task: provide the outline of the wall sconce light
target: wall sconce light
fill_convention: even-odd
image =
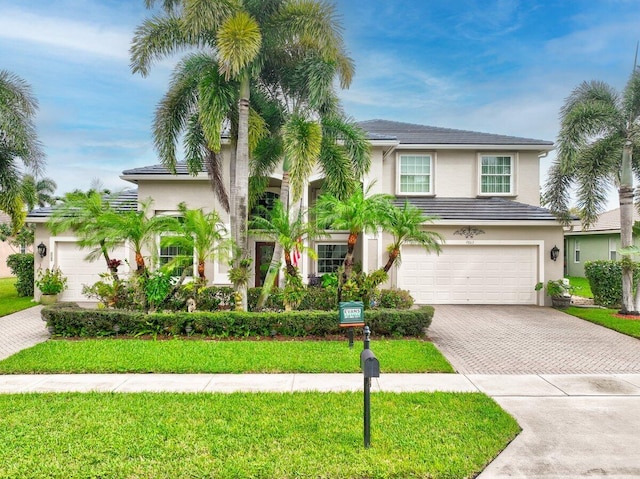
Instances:
[[[45,257],[47,253],[47,247],[41,242],[37,247],[37,249],[38,253],[41,258]]]
[[[555,244],[554,246],[550,252],[550,256],[553,261],[556,261],[559,255],[559,251],[560,252],[557,246]]]

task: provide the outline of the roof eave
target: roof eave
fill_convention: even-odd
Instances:
[[[551,151],[555,148],[553,144],[549,145],[539,144],[449,144],[427,143],[398,143],[398,149],[415,149],[446,150],[513,150],[542,151],[547,152]]]

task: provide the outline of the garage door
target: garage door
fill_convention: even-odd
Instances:
[[[427,254],[420,246],[404,246],[402,252],[402,263],[398,271],[398,288],[409,290],[418,304],[536,304],[536,295],[534,288],[537,278],[537,247],[526,245],[509,246],[501,245],[444,245],[441,255]]]
[[[101,279],[99,275],[108,271],[104,259],[101,257],[95,261],[88,262],[84,259],[90,250],[80,249],[75,242],[57,242],[55,245],[57,257],[56,258],[56,264],[68,279],[67,288],[59,298],[64,301],[86,301],[90,299],[81,294],[84,285],[91,285]],[[123,250],[110,254],[115,258],[123,258]]]

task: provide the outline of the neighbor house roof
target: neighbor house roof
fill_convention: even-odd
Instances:
[[[399,206],[404,204],[405,200],[422,211],[426,216],[435,216],[440,220],[471,221],[556,221],[555,216],[547,209],[513,201],[501,198],[439,198],[417,197],[397,197],[393,202]]]
[[[549,141],[511,136],[430,126],[400,122],[386,120],[375,119],[357,123],[368,135],[370,140],[385,139],[395,139],[402,144],[456,145],[485,145],[534,146],[544,150],[549,150],[553,148],[553,142]]]
[[[136,211],[138,206],[137,200],[138,198],[137,189],[128,189],[117,193],[109,197],[111,205],[118,211]],[[52,214],[53,207],[45,207],[43,208],[39,208],[32,211],[27,215],[27,221],[37,223],[46,221]]]
[[[620,207],[612,210],[601,213],[598,218],[595,224],[586,229],[583,228],[581,223],[574,226],[571,231],[566,232],[566,235],[604,233],[616,233],[620,231]],[[633,221],[640,221],[640,214],[634,206],[633,213]]]

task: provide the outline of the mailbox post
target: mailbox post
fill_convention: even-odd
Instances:
[[[349,347],[353,349],[354,339],[354,328],[364,326],[364,304],[360,301],[354,301],[350,302],[339,302],[339,312],[340,328],[348,328]]]
[[[365,326],[364,331],[364,348],[361,354],[361,367],[364,377],[364,448],[370,448],[370,400],[371,378],[380,376],[379,361],[369,347],[370,339],[370,331],[368,326]]]

